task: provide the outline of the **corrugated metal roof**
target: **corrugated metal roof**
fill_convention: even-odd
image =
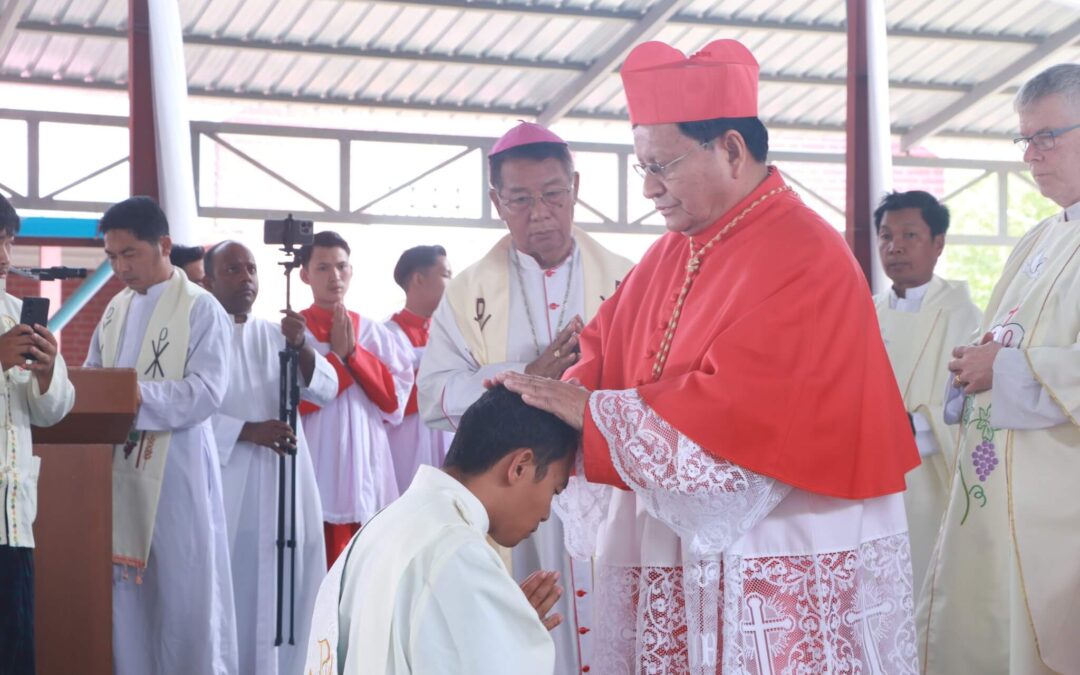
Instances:
[[[350,104],[536,115],[578,84],[578,78],[623,38],[657,0],[395,0],[242,0],[180,0],[190,89],[193,93]],[[890,0],[887,4],[891,115],[894,131],[901,134],[937,113],[1080,19],[1075,5],[1045,0]],[[691,0],[653,34],[688,53],[721,36],[742,40],[762,63],[761,114],[767,125],[840,129],[844,125],[846,61],[845,2],[839,0]],[[0,80],[110,87],[125,86],[127,0],[34,0],[17,25],[15,35],[0,62]],[[1012,131],[1011,96],[1024,73],[945,122],[943,133],[1001,136]],[[600,77],[568,113],[571,117],[625,117],[625,105],[614,62],[609,75]],[[1075,36],[1038,65],[1080,58]]]

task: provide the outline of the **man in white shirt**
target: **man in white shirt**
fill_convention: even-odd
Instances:
[[[520,397],[499,386],[485,393],[464,415],[442,470],[422,465],[408,491],[364,526],[337,561],[320,589],[308,652],[307,672],[382,675],[437,672],[449,675],[552,675],[555,655],[549,631],[563,619],[560,615],[547,616],[561,592],[553,573],[535,573],[519,588],[485,539],[486,534],[503,546],[514,546],[549,517],[552,497],[565,488],[576,454],[578,435],[553,416],[525,405]]]
[[[318,587],[326,572],[321,506],[308,446],[300,418],[295,436],[287,422],[279,420],[281,353],[288,343],[298,350],[302,398],[321,406],[333,400],[339,385],[333,368],[312,346],[301,314],[286,309],[280,325],[250,315],[260,285],[254,254],[240,243],[228,241],[214,246],[206,255],[205,285],[233,319],[228,392],[212,421],[220,456],[236,608],[240,674],[245,675],[299,674],[303,665],[304,644]],[[279,505],[285,506],[286,540],[295,539],[295,554],[284,550],[282,566],[278,567],[277,533]],[[279,457],[288,449],[296,452],[295,461],[287,459],[285,501],[279,503]],[[275,589],[279,573],[284,580],[279,605]],[[275,646],[277,626],[281,626],[282,644]],[[291,526],[295,511],[295,538]],[[288,641],[295,634],[295,645]]]
[[[34,673],[34,630],[33,521],[36,514],[38,478],[41,460],[32,454],[31,425],[50,426],[61,420],[73,407],[75,395],[62,357],[58,352],[55,338],[44,325],[28,326],[19,323],[22,301],[4,292],[0,298],[0,364],[3,370],[4,397],[0,413],[5,431],[0,438],[0,453],[3,469],[0,473],[0,491],[4,525],[0,533],[0,673]],[[12,245],[20,226],[20,219],[8,201],[0,194],[0,285],[4,284],[10,266]],[[36,359],[27,365],[27,353]]]
[[[126,288],[111,300],[93,336],[86,360],[86,367],[135,368],[138,379],[139,408],[128,442],[113,449],[113,653],[116,675],[203,675],[227,675],[237,672],[235,616],[218,456],[210,418],[222,404],[228,384],[231,324],[221,305],[204,289],[190,282],[183,271],[170,265],[169,225],[163,211],[151,198],[135,196],[113,206],[103,215],[99,226],[111,266]]]
[[[874,213],[880,259],[893,286],[875,297],[875,306],[884,342],[911,421],[922,463],[906,475],[907,488],[904,497],[911,543],[914,590],[920,589],[948,498],[950,471],[955,459],[956,427],[944,424],[944,388],[952,347],[971,339],[981,319],[981,313],[972,301],[966,282],[946,280],[933,273],[943,249],[949,224],[949,210],[932,195],[922,190],[887,194]]]

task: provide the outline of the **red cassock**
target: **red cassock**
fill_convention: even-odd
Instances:
[[[839,233],[788,190],[767,198],[707,252],[685,302],[663,373],[655,382],[652,368],[685,277],[690,241],[679,233],[666,233],[650,249],[581,334],[581,361],[566,373],[591,390],[635,389],[657,414],[712,455],[811,493],[850,499],[866,499],[905,490],[904,474],[920,462],[910,426],[881,337],[867,281]],[[587,480],[626,488],[613,466],[608,444],[590,415],[586,414],[583,446]],[[720,220],[693,238],[699,249],[754,200],[785,184],[774,167],[764,182]]]
[[[406,309],[394,314],[391,318],[401,329],[409,340],[413,347],[426,347],[429,337],[431,319],[420,316]],[[407,416],[418,413],[418,392],[416,384],[414,384],[404,414]]]

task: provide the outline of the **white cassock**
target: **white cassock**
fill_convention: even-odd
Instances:
[[[454,435],[444,430],[429,427],[424,423],[415,407],[417,394],[415,384],[400,425],[387,425],[386,429],[393,459],[399,491],[404,494],[421,464],[441,468]],[[389,330],[399,338],[404,349],[411,353],[414,372],[418,370],[422,356],[426,348],[426,340],[418,345],[396,320],[392,319],[385,323]]]
[[[902,299],[892,289],[875,297],[875,306],[885,345],[906,407],[910,415],[922,463],[905,475],[907,488],[904,495],[911,545],[914,592],[919,593],[948,500],[958,429],[945,423],[944,414],[945,389],[942,385],[949,377],[948,366],[954,347],[972,341],[981,321],[981,313],[971,300],[966,282],[946,280],[936,276],[924,285],[908,289]]]
[[[233,323],[231,365],[228,391],[219,412],[212,419],[221,459],[223,487],[236,607],[240,673],[246,675],[299,674],[304,663],[304,640],[308,633],[315,597],[326,570],[321,505],[302,422],[298,421],[296,467],[296,518],[295,599],[293,605],[296,645],[289,645],[289,550],[285,552],[285,583],[282,645],[274,648],[277,608],[276,589],[277,567],[278,455],[268,448],[238,439],[245,423],[279,419],[279,352],[286,347],[279,325],[251,316],[243,323]],[[332,400],[337,391],[337,375],[324,357],[317,355],[311,383],[301,389],[301,397],[320,405]],[[291,512],[287,511],[286,534],[290,532]]]
[[[113,640],[114,672],[121,675],[147,675],[231,674],[237,672],[237,643],[230,564],[218,455],[210,419],[220,406],[228,385],[230,319],[214,297],[206,293],[195,300],[190,312],[190,337],[183,381],[139,382],[142,401],[135,422],[135,429],[172,431],[146,570],[142,572],[141,583],[120,565],[113,565]],[[151,287],[145,295],[134,295],[123,327],[115,367],[134,368],[151,315],[168,281]],[[102,368],[99,331],[95,331],[84,366]]]
[[[445,297],[435,312],[418,382],[421,400],[421,415],[432,428],[455,429],[464,411],[484,393],[483,381],[505,371],[522,372],[554,339],[560,330],[577,315],[586,321],[583,271],[580,246],[575,246],[571,258],[554,268],[545,270],[530,256],[511,249],[525,281],[524,290],[515,269],[511,266],[507,361],[480,366],[473,357],[459,328],[451,307]],[[564,622],[552,632],[557,652],[557,674],[577,673],[588,660],[590,633],[579,633],[591,617],[592,573],[587,563],[574,563],[566,550],[562,523],[553,511],[552,517],[512,550],[513,575],[520,583],[537,569],[560,571],[560,581],[566,591],[553,610],[564,617]],[[424,399],[442,403],[425,409]],[[576,607],[570,601],[571,594],[577,596]]]
[[[396,424],[401,421],[414,380],[411,355],[384,325],[361,317],[359,332],[356,336],[357,345],[375,356],[388,370],[393,380],[397,406],[391,414],[381,410],[353,380],[348,387],[320,409],[304,416],[304,423],[321,496],[324,521],[336,524],[363,523],[400,495],[384,423]],[[324,357],[330,352],[330,344],[312,339],[312,346]]]
[[[433,467],[421,466],[407,493],[364,526],[331,569],[320,590],[308,650],[307,673],[342,673],[346,675],[423,675],[437,673],[444,675],[551,675],[555,661],[551,637],[485,537],[489,527],[489,517],[482,503],[456,479]]]

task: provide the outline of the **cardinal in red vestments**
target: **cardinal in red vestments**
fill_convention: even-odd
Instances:
[[[742,44],[719,39],[690,57],[661,42],[644,43],[630,53],[621,70],[644,193],[664,219],[668,232],[653,245],[581,335],[581,358],[560,383],[513,373],[498,378],[527,402],[553,412],[583,431],[583,465],[557,503],[574,555],[595,558],[597,611],[605,617],[591,669],[603,673],[916,673],[910,549],[903,504],[904,474],[919,462],[904,407],[880,335],[868,283],[839,233],[805,204],[767,160],[768,132],[757,117],[758,62]]]

